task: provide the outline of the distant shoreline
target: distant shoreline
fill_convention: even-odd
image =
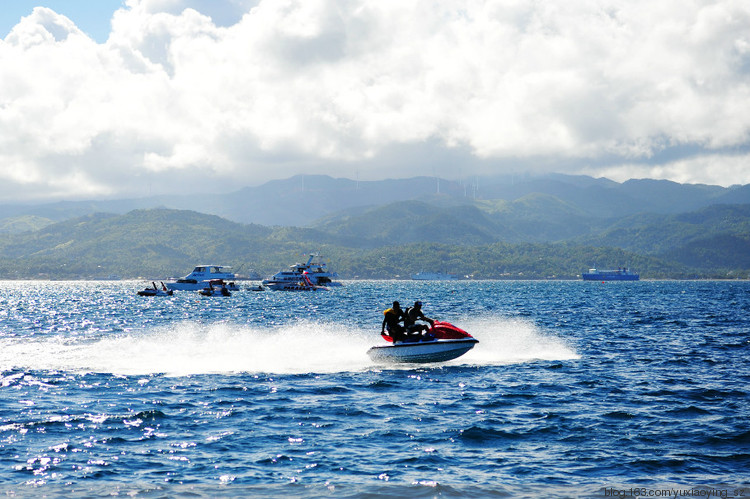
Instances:
[[[750,282],[750,278],[642,278],[638,281],[607,281],[601,280],[585,281],[580,278],[558,278],[554,279],[538,278],[498,278],[438,280],[415,280],[407,278],[369,278],[357,279],[337,278],[341,282],[391,281],[397,282],[432,283],[442,283],[451,284],[471,282],[587,282],[593,285],[597,283],[616,284],[616,285],[641,282],[673,282],[677,281],[692,282],[729,281]],[[73,282],[120,283],[152,281],[159,282],[169,280],[164,278],[153,278],[139,277],[116,279],[79,278],[74,279],[58,278],[43,279],[39,278],[16,278],[0,277],[0,282]],[[261,280],[240,279],[239,282],[261,282]]]

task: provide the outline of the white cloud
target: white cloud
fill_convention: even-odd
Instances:
[[[133,195],[176,190],[221,189],[224,181],[239,187],[306,171],[369,178],[432,173],[440,155],[456,159],[456,165],[440,164],[440,176],[489,172],[493,168],[516,168],[654,177],[725,184],[750,182],[745,156],[726,152],[747,149],[750,131],[750,5],[744,0],[724,0],[708,3],[671,0],[542,2],[474,0],[427,2],[307,0],[247,1],[169,0],[130,0],[112,18],[112,32],[106,44],[96,44],[66,18],[42,7],[20,22],[0,46],[0,198],[10,199],[52,196]],[[668,151],[689,147],[691,156],[668,160]],[[400,161],[392,155],[399,150],[413,151]]]
[[[728,186],[748,183],[748,172],[750,168],[750,154],[724,154],[719,153],[692,156],[687,158],[655,164],[641,163],[624,163],[608,167],[590,168],[582,168],[580,173],[606,177],[620,182],[633,178],[649,178],[668,179],[682,183],[696,183]]]

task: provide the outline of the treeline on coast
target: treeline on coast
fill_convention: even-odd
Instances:
[[[442,220],[431,217],[429,209],[412,220],[417,227],[437,227],[441,229],[409,235],[408,223],[402,229],[404,237],[383,237],[387,219],[364,213],[358,216],[370,217],[366,230],[356,223],[328,222],[317,227],[299,228],[235,223],[219,217],[185,210],[153,209],[135,210],[122,215],[95,214],[51,224],[40,229],[0,235],[0,279],[95,279],[115,275],[125,278],[164,278],[185,275],[197,264],[231,265],[240,274],[254,272],[267,276],[296,262],[304,261],[309,253],[318,252],[330,262],[330,267],[345,279],[390,279],[407,278],[418,271],[438,271],[475,279],[576,279],[591,266],[608,267],[627,266],[640,272],[643,279],[750,278],[750,238],[741,222],[747,215],[748,206],[730,212],[736,220],[725,229],[715,218],[726,218],[729,212],[695,215],[692,221],[674,219],[672,228],[661,219],[659,231],[651,230],[647,224],[628,225],[619,232],[614,229],[598,239],[575,238],[556,242],[523,242],[485,241],[481,233],[468,244],[459,234],[476,233],[477,221],[455,216]],[[600,244],[618,238],[624,238],[623,244]],[[672,245],[661,244],[665,238],[670,238]],[[634,230],[632,234],[624,236],[622,230]]]

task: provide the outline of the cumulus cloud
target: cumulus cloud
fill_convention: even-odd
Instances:
[[[307,0],[129,0],[113,15],[110,39],[98,45],[63,16],[39,6],[0,42],[0,196],[4,199],[133,195],[207,189],[218,191],[299,173],[324,173],[347,177],[380,178],[434,173],[445,177],[519,170],[583,172],[625,179],[630,175],[722,184],[749,183],[750,89],[750,5],[744,0],[719,0],[715,2],[580,0],[571,1],[461,0],[430,2]],[[689,149],[690,155],[669,154]]]

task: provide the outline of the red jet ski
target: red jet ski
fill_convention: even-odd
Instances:
[[[400,342],[394,342],[390,336],[383,334],[384,339],[393,344],[371,347],[367,353],[373,361],[405,363],[416,363],[445,362],[459,357],[473,348],[478,341],[465,331],[447,322],[434,321],[433,326],[424,333],[423,339],[419,340]]]

